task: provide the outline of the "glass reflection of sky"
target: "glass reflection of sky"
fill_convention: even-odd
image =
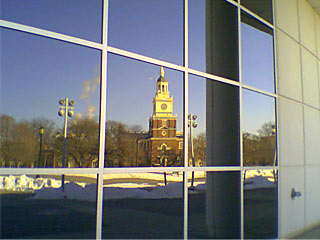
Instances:
[[[90,105],[94,105],[97,110],[94,115],[97,117],[99,102],[99,89],[97,81],[100,75],[100,51],[9,30],[1,30],[1,77],[2,81],[1,92],[1,112],[14,116],[18,120],[39,117],[46,117],[55,121],[63,121],[57,117],[58,98],[68,97],[76,100],[75,113],[87,114]],[[181,64],[182,60],[182,12],[183,6],[182,1],[136,1],[110,0],[109,44],[150,56]],[[159,74],[159,67],[110,55],[108,61],[108,100],[107,107],[108,119],[133,124],[142,125],[144,129],[148,128],[148,119],[152,113],[152,102],[155,92],[155,82]],[[26,4],[16,0],[1,0],[2,19],[10,20],[93,40],[99,41],[101,33],[101,0],[80,0],[75,4],[71,1],[39,1],[31,0]],[[249,85],[273,92],[273,57],[272,36],[242,23],[242,72],[243,82]],[[192,68],[205,71],[205,1],[191,0],[189,4],[189,42],[189,61]],[[195,134],[205,130],[205,80],[190,75],[189,88],[189,112],[198,115],[198,125]],[[254,132],[267,120],[257,121],[255,116],[261,115],[261,119],[270,119],[274,121],[274,105],[270,111],[258,114],[266,104],[265,109],[270,109],[269,101],[258,101],[244,91],[244,106],[246,118],[244,128]],[[178,130],[182,129],[182,73],[165,68],[165,75],[169,82],[169,90],[175,101],[174,111],[178,116]],[[83,83],[92,88],[89,98],[81,98],[84,87]],[[74,10],[68,10],[74,5]],[[90,13],[90,18],[84,17]],[[87,12],[82,14],[84,8]]]
[[[111,0],[109,3],[109,45],[166,61],[182,65],[183,47],[183,0],[163,0],[159,1],[153,0]]]
[[[197,128],[194,128],[194,135],[196,136],[201,133],[206,131],[206,114],[205,116],[206,108],[206,79],[192,75],[189,75],[189,113],[191,113],[197,115]]]
[[[260,129],[263,124],[269,122],[275,122],[275,103],[273,98],[247,90],[243,90],[243,130],[252,133],[256,134],[258,129]],[[195,135],[205,132],[206,128],[206,79],[204,78],[189,75],[189,112],[198,116],[197,122],[198,126],[194,130]]]
[[[23,1],[19,0],[1,0],[1,19],[10,21],[39,28],[86,39],[98,42],[101,42],[102,10],[102,0],[39,0],[27,0]]]
[[[190,68],[206,72],[205,53],[205,0],[189,0],[189,7],[188,5],[189,12],[189,16],[188,14],[189,20],[189,64]]]
[[[247,85],[271,92],[274,92],[274,79],[273,56],[273,37],[270,35],[246,24],[242,23],[241,25],[242,49],[242,81]],[[201,0],[189,0],[189,64],[190,68],[206,72],[205,51],[205,1]]]
[[[241,25],[242,61],[242,82],[253,87],[254,87],[271,92],[274,92],[274,79],[273,56],[273,37],[270,35],[254,28],[246,24],[242,23]]]
[[[242,98],[243,108],[243,131],[255,134],[258,134],[258,130],[260,129],[263,124],[270,122],[275,122],[275,102],[274,98],[270,97],[260,94],[247,90],[243,90]]]
[[[156,93],[156,82],[159,76],[160,70],[159,66],[148,64],[111,54],[108,57],[108,76],[107,90],[107,120],[113,120],[122,122],[129,125],[139,125],[143,127],[143,130],[148,130],[149,123],[148,118],[152,116],[153,108],[153,99]],[[178,116],[177,125],[177,130],[182,132],[182,105],[183,83],[183,75],[179,72],[165,68],[165,77],[169,84],[170,95],[173,96],[174,102],[174,115]]]
[[[30,120],[34,118],[43,117],[50,119],[62,125],[64,119],[58,116],[58,102],[60,98],[68,97],[75,100],[75,114],[88,115],[89,111],[98,119],[99,113],[99,105],[100,51],[65,43],[58,41],[5,29],[1,29],[1,113],[10,115],[17,120]]]

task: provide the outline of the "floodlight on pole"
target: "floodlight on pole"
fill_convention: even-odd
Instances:
[[[74,107],[75,101],[71,99],[66,98],[64,99],[60,99],[59,102],[59,108],[58,114],[60,117],[64,117],[64,121],[63,148],[62,167],[66,167],[66,145],[67,133],[68,121],[68,117],[72,117],[74,115],[73,111],[72,111]],[[64,191],[64,173],[62,176],[62,183],[61,188],[62,186],[62,191]]]

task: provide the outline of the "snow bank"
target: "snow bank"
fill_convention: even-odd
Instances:
[[[244,181],[244,188],[245,190],[249,189],[266,188],[274,187],[276,186],[274,182],[270,181],[269,180],[269,179],[263,176],[256,176],[249,178]]]
[[[45,188],[59,188],[61,185],[61,181],[53,179],[47,178],[34,178],[28,177],[25,175],[15,176],[9,175],[11,176],[0,176],[0,190],[22,191],[30,191],[37,190]]]
[[[105,187],[104,190],[104,198],[105,200],[114,199],[123,199],[127,198],[142,199],[150,199],[171,198],[178,198],[182,197],[182,183],[172,183],[165,186],[158,186],[154,187],[150,190],[151,189],[141,188],[131,188],[127,189],[123,188]]]
[[[28,198],[31,199],[69,199],[80,200],[91,201],[95,201],[96,197],[96,185],[94,184],[87,184],[86,186],[82,187],[81,185],[74,183],[66,183],[64,187],[64,192],[62,192],[61,188],[49,188],[40,189],[35,191],[35,196]]]
[[[105,187],[103,196],[104,200],[119,199],[149,199],[172,198],[178,198],[182,197],[182,183],[173,183],[166,186],[159,186],[152,189],[151,191],[146,189],[140,188],[131,188],[127,189],[123,188]],[[90,184],[83,187],[74,183],[69,183],[65,185],[64,193],[61,189],[53,189],[47,188],[34,191],[36,192],[35,196],[31,197],[31,199],[71,199],[78,200],[95,201],[96,197],[96,184]]]
[[[13,176],[0,176],[0,190],[21,191],[32,191],[36,194],[30,199],[69,199],[91,201],[96,201],[96,184],[91,184],[80,182],[66,182],[63,193],[61,189],[61,180],[58,180],[50,178],[34,178],[23,175],[17,176]],[[178,181],[181,177],[180,175],[176,175],[176,180],[164,187],[163,179],[163,175],[155,173],[151,173],[147,176],[152,180],[157,179],[161,180],[159,182],[150,184],[145,181],[138,183],[131,182],[127,175],[121,177],[128,179],[128,183],[114,183],[104,186],[103,196],[104,200],[117,199],[150,199],[173,198],[181,198],[183,195],[183,185],[182,181]],[[267,188],[276,186],[273,182],[269,180],[270,176],[265,176],[259,172],[259,175],[251,174],[245,180],[245,189]],[[200,181],[195,181],[193,191],[190,191],[191,194],[195,194],[205,192],[206,188],[206,183],[202,180]],[[135,179],[142,178],[141,175],[130,176]],[[169,175],[172,181],[174,179],[174,175]],[[119,174],[113,177],[119,179]],[[143,175],[145,180],[147,175]]]

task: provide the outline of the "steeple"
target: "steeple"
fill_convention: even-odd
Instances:
[[[164,69],[162,65],[160,68],[160,75],[157,81],[156,88],[157,86],[157,95],[162,94],[164,94],[169,96],[168,85],[168,83],[164,76]]]
[[[164,69],[162,65],[160,68],[160,76],[157,81],[158,82],[167,82],[167,81],[164,76]]]
[[[164,69],[162,65],[160,68],[160,77],[163,77],[164,79]]]
[[[153,101],[154,107],[153,115],[156,116],[172,116],[173,112],[173,97],[170,97],[170,93],[168,87],[168,83],[164,76],[164,69],[161,65],[160,70],[160,75],[156,83],[156,95]]]

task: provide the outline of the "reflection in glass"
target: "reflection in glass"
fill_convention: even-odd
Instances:
[[[189,75],[189,114],[193,116],[189,121],[188,127],[190,132],[188,142],[189,140],[189,166],[206,166],[206,93],[206,81],[204,78],[193,76],[195,75]]]
[[[147,64],[110,54],[108,58],[107,110],[106,137],[105,166],[110,167],[152,166],[156,167],[165,166],[180,166],[184,163],[182,159],[183,151],[182,110],[182,73],[161,67]]]
[[[270,92],[274,92],[274,79],[273,46],[273,34],[272,29],[243,13],[242,14],[241,34],[242,40],[241,39],[242,53],[242,82],[253,87],[259,88]]]
[[[189,203],[188,210],[188,236],[192,239],[201,239],[216,238],[220,239],[231,238],[235,239],[240,238],[240,172],[195,172],[194,176],[194,187],[189,187],[188,196]]]
[[[277,238],[278,206],[277,181],[277,170],[244,170],[243,174],[244,182],[244,232],[245,238],[250,239],[273,239]]]
[[[128,1],[124,0],[111,0],[109,3],[109,23],[108,27],[109,31],[109,43],[111,46],[134,52],[136,53],[182,65],[183,47],[183,0],[164,0],[160,1],[138,0],[132,0]]]
[[[259,16],[271,23],[273,23],[273,15],[272,4],[272,0],[241,0],[241,4]]]
[[[207,149],[206,156],[206,162],[207,166],[240,166],[240,147],[239,142],[240,136],[239,131],[240,127],[239,112],[239,91],[238,87],[210,80],[206,80],[206,93],[207,91],[206,100],[206,120],[207,138],[206,136],[207,146],[213,146]]]
[[[199,70],[206,73],[206,62],[205,35],[206,31],[205,26],[206,16],[205,12],[206,0],[189,0],[188,6],[189,14],[188,13],[189,20],[189,49],[189,67],[193,69]]]
[[[62,239],[75,238],[90,239],[95,238],[96,218],[96,175],[87,175],[74,174],[70,175],[65,175],[65,181],[64,192],[61,188],[61,175],[4,175],[0,176],[1,224],[1,238],[33,238],[45,239],[49,238]]]
[[[100,76],[100,51],[98,51],[11,30],[1,29],[1,117],[1,150],[0,167],[95,167],[98,161],[99,120]]]
[[[276,147],[276,136],[275,113],[275,102],[274,98],[270,97],[247,90],[243,90],[243,131],[242,135],[243,139],[243,148],[244,166],[270,166],[277,164]]]
[[[195,115],[196,119],[189,120],[189,158],[189,166],[240,166],[239,151],[239,91],[238,87],[208,79],[189,75],[189,115]],[[208,148],[205,146],[212,146],[212,148]],[[196,122],[196,126],[192,125]]]
[[[189,67],[191,68],[237,81],[239,80],[238,51],[238,16],[237,7],[230,3],[224,0],[207,1],[193,0],[189,0],[189,7],[190,11],[189,16]]]
[[[30,0],[26,1],[16,0],[1,0],[1,19],[48,30],[81,38],[92,41],[101,42],[102,12],[102,0],[79,0],[75,1],[57,0],[52,1],[50,0]]]
[[[104,183],[103,238],[112,239],[181,239],[183,236],[183,174],[180,172],[170,172],[162,173],[136,173],[114,174],[109,174],[105,176]]]

